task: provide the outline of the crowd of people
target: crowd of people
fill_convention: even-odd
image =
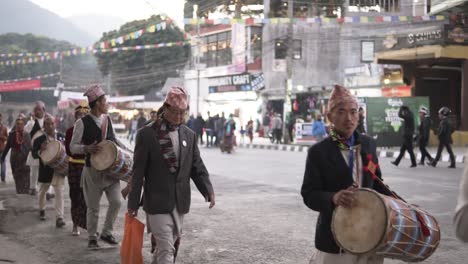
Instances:
[[[71,202],[72,234],[78,236],[81,230],[87,230],[89,250],[100,249],[99,240],[114,246],[119,242],[114,236],[114,226],[121,207],[121,197],[128,199],[127,213],[130,218],[136,217],[141,206],[145,212],[148,230],[152,235],[153,263],[165,264],[174,263],[180,245],[185,216],[189,211],[191,198],[190,181],[191,179],[212,209],[215,204],[215,195],[208,171],[200,155],[198,143],[203,144],[203,130],[206,134],[206,147],[221,145],[227,152],[234,142],[235,122],[231,113],[227,119],[224,114],[211,116],[205,121],[201,116],[191,117],[187,124],[185,118],[189,108],[187,94],[183,88],[175,87],[170,89],[161,108],[151,113],[151,120],[146,120],[142,113],[133,119],[128,140],[135,140],[135,148],[131,151],[116,136],[111,119],[108,115],[108,106],[106,94],[99,86],[93,85],[84,94],[88,99],[88,105],[81,105],[75,108],[74,115],[76,122],[63,133],[57,131],[55,118],[47,112],[44,103],[38,101],[33,108],[33,119],[29,120],[22,114],[17,117],[9,133],[0,116],[0,146],[2,169],[1,180],[5,181],[5,159],[9,151],[11,167],[17,194],[37,195],[38,209],[38,219],[47,221],[46,206],[47,194],[54,193],[55,224],[58,229],[66,225],[64,209],[64,185],[66,176],[69,185]],[[305,206],[320,213],[316,228],[315,253],[311,263],[363,263],[372,264],[383,263],[383,257],[375,254],[354,255],[344,252],[333,235],[331,227],[332,215],[336,207],[352,208],[355,204],[355,191],[360,188],[370,188],[383,195],[402,199],[383,184],[375,143],[359,126],[361,121],[357,100],[346,88],[337,85],[331,95],[328,105],[327,117],[332,125],[327,135],[309,149],[301,192]],[[120,179],[111,172],[96,169],[92,162],[92,156],[104,150],[100,144],[104,140],[112,142],[117,148],[133,153],[132,173],[125,187],[121,190]],[[437,156],[433,159],[426,150],[428,135],[428,109],[422,106],[419,111],[421,122],[419,129],[419,139],[422,156],[421,164],[426,157],[431,165],[435,167],[445,146],[451,155],[451,168],[456,167],[451,149],[449,137],[451,129],[447,121],[449,108],[443,108],[439,111],[440,123],[438,135],[440,141]],[[468,236],[467,169],[463,178],[456,218],[456,235],[466,240]],[[402,153],[410,151],[412,165],[417,166],[413,151],[414,118],[408,107],[402,106],[399,115],[404,121]],[[68,166],[66,171],[45,161],[43,154],[52,142],[61,142],[65,147]],[[98,232],[101,198],[104,194],[109,202],[102,231]],[[318,117],[313,130],[324,137],[327,133],[321,117]],[[252,140],[254,128],[250,119],[240,130]],[[393,164],[398,165],[401,156]],[[280,129],[279,123],[272,128]]]

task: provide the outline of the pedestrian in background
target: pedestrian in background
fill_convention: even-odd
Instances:
[[[139,117],[137,123],[137,130],[141,128],[147,124],[147,119],[146,121],[145,115],[143,111],[140,111],[139,113]]]
[[[434,160],[427,164],[436,167],[437,163],[441,158],[442,152],[444,148],[446,148],[450,158],[450,166],[447,168],[456,168],[455,161],[455,156],[451,147],[452,140],[451,136],[453,129],[449,123],[448,116],[452,111],[447,107],[443,107],[438,111],[440,122],[438,130],[438,135],[439,143],[437,152],[436,156]]]
[[[322,116],[319,114],[318,114],[316,119],[313,124],[312,133],[315,138],[317,142],[321,141],[326,135],[327,134],[324,122],[323,123]]]
[[[138,129],[138,121],[137,116],[134,116],[132,120],[131,119],[130,127],[129,131],[128,138],[131,144],[134,139],[135,136]]]
[[[406,151],[408,151],[411,160],[411,164],[410,168],[413,168],[417,166],[415,155],[413,151],[413,137],[415,130],[415,126],[414,117],[412,112],[407,105],[401,106],[399,111],[398,116],[403,119],[403,142],[400,151],[399,155],[396,160],[391,162],[393,165],[398,166]]]
[[[81,234],[80,233],[79,228],[87,229],[86,223],[86,219],[87,209],[82,187],[81,186],[82,173],[85,162],[85,155],[81,154],[77,155],[72,154],[70,150],[70,145],[74,129],[74,125],[66,131],[65,145],[67,153],[69,157],[69,171],[68,176],[69,190],[69,194],[71,202],[71,216],[73,224],[72,233],[73,236],[77,236]],[[81,105],[75,108],[75,119],[79,120],[87,114],[89,113],[89,107]]]
[[[0,156],[2,156],[2,154],[5,150],[8,134],[7,128],[3,123],[2,121],[3,117],[1,113],[0,114]],[[0,162],[0,174],[1,182],[3,182],[3,184],[6,180],[6,165],[4,160]]]
[[[429,111],[425,106],[421,106],[419,110],[420,124],[418,128],[419,133],[418,136],[418,142],[421,155],[420,165],[425,165],[424,161],[425,161],[426,156],[430,163],[431,162],[434,161],[432,157],[429,153],[426,148],[428,144],[429,140],[430,133],[431,121],[429,113]]]
[[[241,126],[240,131],[239,131],[241,136],[240,140],[240,144],[241,143],[243,144],[245,139],[246,129],[245,131],[244,126]]]
[[[366,134],[365,124],[365,113],[363,107],[359,107],[359,118],[358,125],[356,129],[358,133],[362,134]]]
[[[200,141],[200,144],[203,144],[203,131],[205,127],[205,121],[202,117],[200,113],[198,113],[197,117],[194,122],[194,130],[197,136],[197,142]]]
[[[222,116],[218,118],[217,123],[217,127],[218,131],[216,139],[216,145],[219,145],[221,142],[223,138],[224,134],[224,125],[225,121],[226,121],[224,112],[222,112],[221,115]]]
[[[24,116],[20,115],[16,120],[15,125],[15,129],[10,131],[5,148],[3,152],[0,161],[4,162],[8,152],[11,148],[10,163],[17,194],[28,194],[30,191],[30,167],[26,163],[28,155],[31,149],[31,142],[30,135],[24,130],[25,122]]]
[[[214,191],[205,166],[200,156],[195,133],[182,124],[188,107],[187,94],[183,88],[173,87],[168,93],[158,119],[152,126],[146,126],[138,132],[135,146],[134,165],[134,172],[131,182],[131,189],[128,197],[128,213],[131,218],[137,216],[141,201],[142,189],[144,189],[143,198],[143,209],[146,213],[148,225],[156,241],[156,248],[151,264],[173,264],[175,261],[182,233],[182,228],[185,214],[189,212],[191,196],[190,181],[191,178],[207,202],[210,202],[209,209],[215,205]]]
[[[247,133],[250,143],[251,145],[253,141],[254,128],[254,124],[252,119],[250,119],[247,124],[246,129]]]
[[[206,127],[205,131],[206,135],[206,147],[211,147],[213,146],[213,142],[214,124],[214,118],[210,116],[210,112],[208,111],[207,113],[208,117],[206,121]]]
[[[276,142],[276,144],[280,144],[281,143],[282,133],[283,121],[282,123],[281,117],[279,113],[274,113],[274,116],[271,122],[273,133],[273,137],[275,138]]]

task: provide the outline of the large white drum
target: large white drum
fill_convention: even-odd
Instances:
[[[65,147],[60,141],[55,140],[47,143],[45,150],[41,151],[40,156],[43,163],[54,169],[55,173],[62,175],[68,175],[68,160],[66,152]]]
[[[97,170],[104,172],[108,175],[120,180],[128,182],[129,178],[132,176],[133,162],[133,158],[131,154],[123,150],[117,146],[114,142],[108,140],[104,140],[97,144],[101,147],[101,151],[95,154],[91,155],[91,166]]]
[[[332,232],[339,246],[351,254],[361,254],[374,253],[389,258],[393,258],[402,260],[406,262],[417,262],[422,261],[432,255],[438,246],[440,241],[440,230],[437,220],[432,216],[419,208],[410,205],[402,201],[386,196],[380,194],[370,189],[357,189],[354,195],[357,204],[351,208],[345,208],[340,206],[335,209],[332,220]],[[424,231],[430,231],[425,235]]]

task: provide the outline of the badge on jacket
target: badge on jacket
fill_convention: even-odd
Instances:
[[[185,148],[187,146],[187,142],[184,140],[183,139],[182,144]]]

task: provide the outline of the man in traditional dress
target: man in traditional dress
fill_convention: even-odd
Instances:
[[[353,189],[358,188],[372,188],[381,193],[390,195],[391,193],[378,182],[373,177],[381,178],[381,172],[378,166],[378,161],[376,153],[376,144],[371,138],[356,131],[359,118],[357,100],[346,88],[336,85],[330,97],[327,117],[333,125],[330,132],[330,136],[311,147],[308,152],[301,194],[305,205],[311,209],[320,212],[315,234],[315,246],[317,250],[309,263],[324,264],[383,264],[383,258],[372,254],[360,255],[353,255],[343,252],[337,244],[331,230],[332,215],[336,207],[341,206],[349,208],[354,206]]]
[[[140,130],[137,135],[134,156],[134,171],[128,203],[128,213],[131,217],[136,216],[140,205],[141,191],[144,186],[143,203],[143,208],[147,215],[148,226],[156,240],[156,249],[153,256],[153,264],[170,264],[174,263],[181,235],[184,215],[188,213],[190,206],[190,178],[194,182],[200,192],[210,204],[211,209],[215,204],[214,191],[206,168],[201,158],[197,143],[197,137],[195,133],[183,124],[188,108],[188,101],[186,91],[179,87],[173,87],[169,91],[156,121]]]
[[[61,229],[65,224],[64,219],[64,198],[63,194],[64,188],[64,180],[65,176],[58,173],[52,168],[45,164],[40,157],[40,153],[45,150],[48,142],[64,139],[55,131],[55,121],[53,116],[46,114],[44,120],[44,134],[35,139],[31,153],[33,157],[40,160],[39,175],[38,182],[40,183],[39,196],[38,194],[40,219],[45,220],[46,218],[45,214],[46,198],[46,194],[51,185],[53,187],[56,197],[55,201],[56,221],[56,227]]]
[[[6,144],[8,135],[7,127],[2,123],[2,115],[0,112],[0,157],[5,149]],[[6,165],[5,161],[1,161],[3,162],[0,162],[0,174],[1,182],[4,183],[5,183],[6,179]]]
[[[97,228],[99,219],[100,201],[103,193],[105,193],[109,203],[109,205],[100,239],[112,245],[119,244],[113,235],[113,227],[121,205],[120,194],[120,185],[119,180],[105,173],[100,172],[91,166],[90,158],[92,154],[98,153],[102,148],[97,144],[103,140],[109,140],[114,142],[121,147],[124,147],[116,138],[110,117],[106,115],[108,111],[107,99],[105,93],[99,85],[93,85],[83,94],[88,97],[88,101],[91,111],[89,114],[76,121],[70,146],[72,155],[85,154],[85,165],[83,169],[81,182],[87,207],[88,248],[91,250],[99,249]]]
[[[82,172],[85,162],[85,155],[81,154],[73,155],[70,150],[70,145],[74,129],[74,125],[66,131],[66,135],[65,144],[66,150],[69,157],[69,173],[68,177],[69,189],[69,193],[71,201],[71,214],[73,225],[72,231],[72,235],[76,236],[80,235],[79,227],[80,228],[86,229],[86,214],[87,212],[86,205],[81,184]],[[87,114],[89,113],[89,107],[80,105],[75,108],[75,120],[79,120]]]
[[[43,127],[45,111],[45,104],[41,101],[37,101],[33,110],[33,119],[28,121],[24,128],[26,132],[30,133],[31,143],[34,144],[35,139],[42,135],[43,135],[43,130],[42,132]],[[30,195],[36,195],[37,189],[38,180],[39,172],[39,160],[33,157],[31,152],[27,160],[27,165],[29,165],[31,173],[30,174]]]

